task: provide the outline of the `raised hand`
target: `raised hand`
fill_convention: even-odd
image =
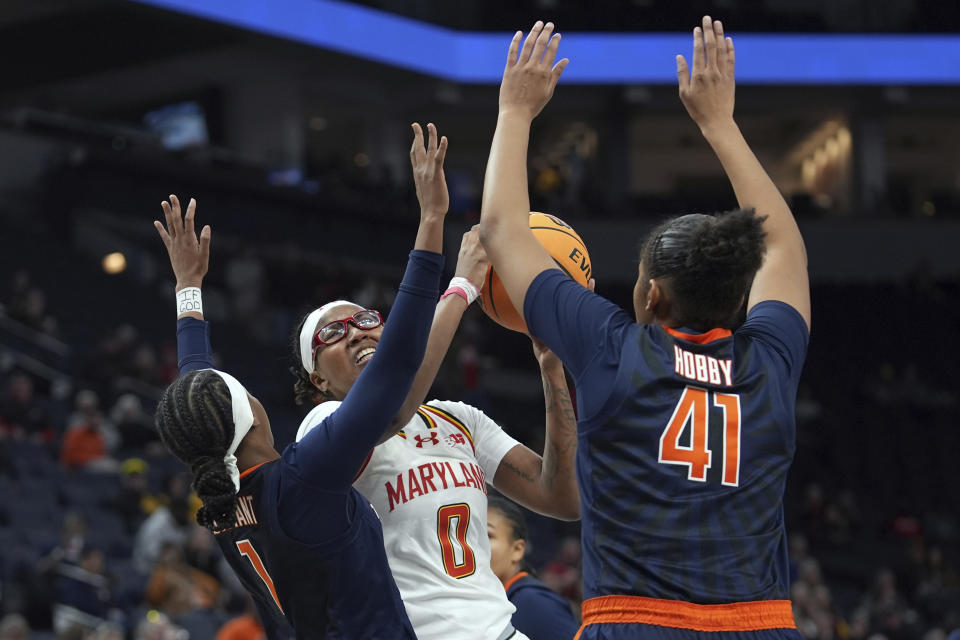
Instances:
[[[410,152],[417,197],[421,207],[421,216],[444,216],[449,208],[449,196],[443,166],[448,144],[446,135],[438,139],[437,127],[432,123],[427,124],[428,139],[425,145],[422,127],[417,123],[412,123],[414,138]]]
[[[732,120],[734,108],[735,86],[734,74],[735,60],[733,40],[724,36],[723,26],[720,21],[712,21],[708,15],[702,18],[702,27],[695,27],[693,34],[693,67],[689,72],[685,58],[681,55],[676,56],[679,91],[681,100],[692,119],[703,129]]]
[[[516,110],[528,117],[532,120],[543,108],[552,96],[558,81],[569,61],[566,57],[555,63],[561,36],[553,33],[554,23],[537,21],[520,48],[522,32],[518,31],[511,42],[500,91],[499,104],[501,113]]]
[[[455,275],[466,279],[479,288],[482,286],[490,263],[479,237],[479,225],[474,225],[470,230],[464,233],[458,256]]]
[[[161,203],[166,221],[166,230],[160,221],[154,221],[154,225],[167,250],[176,280],[176,290],[192,286],[200,287],[208,269],[212,231],[208,224],[203,227],[198,238],[194,229],[196,206],[196,200],[191,198],[185,215],[181,217],[181,208],[178,198],[174,195],[170,195],[169,200]]]

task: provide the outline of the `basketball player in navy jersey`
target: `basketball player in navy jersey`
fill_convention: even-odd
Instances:
[[[490,540],[491,558],[491,568],[501,581],[510,601],[517,608],[511,619],[515,628],[523,633],[531,640],[551,640],[571,638],[576,634],[578,626],[568,602],[535,577],[525,559],[528,549],[528,530],[523,513],[516,504],[502,497],[493,496],[488,499],[487,516],[487,532]]]
[[[402,427],[395,419],[423,357],[437,298],[442,265],[443,211],[423,211],[416,241],[388,323],[384,329],[376,358],[361,373],[340,407],[299,442],[277,453],[265,408],[230,375],[213,369],[208,347],[196,361],[181,362],[181,377],[166,389],[158,407],[156,423],[164,443],[194,473],[194,486],[203,503],[197,522],[213,531],[228,562],[253,597],[270,638],[337,639],[416,638],[385,557],[380,520],[368,501],[350,485],[370,448]],[[183,220],[176,197],[163,204],[167,224],[154,223],[169,253],[177,280],[178,300],[189,297],[207,271],[211,231],[205,226],[198,239],[194,232],[195,202],[191,201]],[[334,344],[348,333],[348,326],[379,323],[379,315],[343,318],[341,332],[327,331],[324,345]],[[448,142],[433,135],[422,161],[441,168]],[[202,318],[202,311],[193,304],[179,318]]]
[[[482,203],[481,239],[516,308],[522,309],[530,330],[559,356],[575,379],[579,407],[577,469],[581,495],[584,593],[582,638],[718,639],[800,638],[791,611],[782,497],[795,446],[795,396],[808,342],[810,309],[806,254],[802,237],[786,203],[751,151],[734,121],[734,47],[720,24],[706,16],[694,32],[692,74],[683,56],[676,56],[681,100],[720,160],[734,188],[741,209],[716,216],[686,215],[663,222],[643,243],[633,302],[635,317],[564,276],[528,230],[527,149],[531,122],[547,103],[568,60],[555,61],[559,43],[552,24],[537,23],[522,45],[520,32],[512,40],[500,92],[500,112],[488,163]],[[734,331],[737,314],[746,301],[746,322]]]

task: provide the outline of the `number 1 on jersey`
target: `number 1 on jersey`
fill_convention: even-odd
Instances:
[[[712,453],[707,447],[709,432],[709,391],[694,387],[686,387],[669,422],[660,439],[658,461],[664,464],[684,465],[688,467],[688,480],[706,482],[707,471],[712,465]],[[713,392],[713,406],[722,408],[724,417],[724,443],[722,485],[739,486],[741,416],[739,395]],[[690,446],[683,446],[678,443],[688,424],[691,425]]]
[[[275,587],[275,586],[260,557],[248,539],[244,539],[235,543],[241,554],[249,560],[257,573],[268,589],[279,610],[283,613]]]

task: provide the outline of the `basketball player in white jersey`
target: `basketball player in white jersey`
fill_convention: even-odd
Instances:
[[[509,623],[514,610],[498,578],[492,573],[486,521],[486,483],[532,510],[561,519],[579,518],[579,496],[574,472],[576,422],[562,366],[554,354],[540,344],[533,346],[543,378],[546,406],[544,456],[540,456],[512,438],[481,411],[464,403],[434,400],[422,405],[464,312],[477,295],[470,282],[481,282],[487,263],[475,229],[464,235],[454,281],[438,304],[425,357],[406,402],[395,421],[398,432],[375,447],[358,473],[354,486],[371,502],[381,518],[388,560],[412,624],[420,640],[460,639],[500,640],[525,638]],[[301,424],[298,440],[338,405],[375,350],[383,325],[377,313],[346,301],[335,301],[313,311],[301,323],[295,336],[300,369],[296,388],[298,400],[319,403]],[[420,128],[415,126],[414,167],[427,167],[414,175],[422,209],[449,207],[435,127],[429,124],[430,138],[425,150]],[[424,152],[435,159],[434,163],[418,162]],[[439,149],[445,151],[446,139],[441,140]]]

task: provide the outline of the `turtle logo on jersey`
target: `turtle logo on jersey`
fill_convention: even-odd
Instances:
[[[464,435],[457,433],[447,435],[444,439],[449,446],[463,445],[467,444]]]

